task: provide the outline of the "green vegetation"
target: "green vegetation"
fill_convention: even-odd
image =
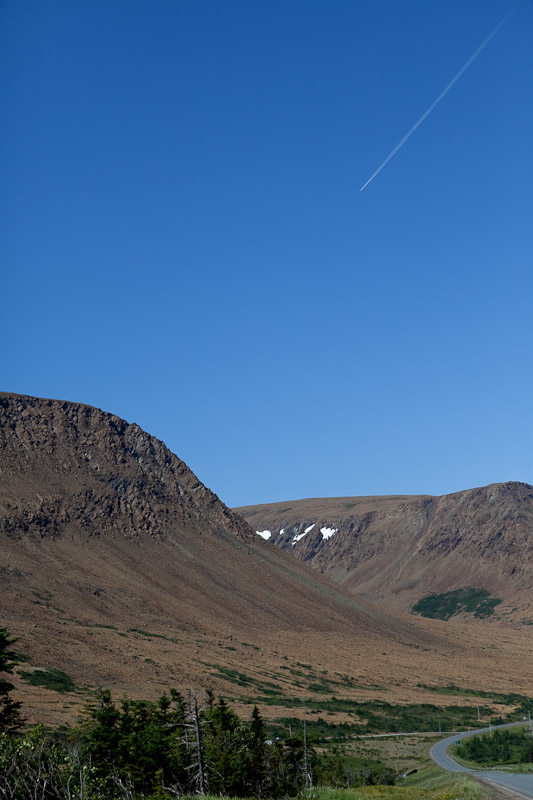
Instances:
[[[390,795],[390,800],[414,800],[418,798],[422,800],[481,800],[486,795],[480,784],[468,776],[457,774],[452,775],[433,765],[417,773],[407,777],[401,784],[404,795]]]
[[[531,706],[531,700],[526,696],[515,693],[504,693],[481,690],[476,690],[468,688],[460,687],[452,683],[442,686],[430,686],[425,684],[417,683],[417,686],[438,694],[477,697],[491,700],[494,702],[501,703],[506,705],[518,707],[518,710],[524,708],[526,712]]]
[[[211,672],[212,677],[220,678],[240,686],[252,688],[271,697],[277,697],[281,691],[279,685],[250,676],[235,669],[225,667],[215,664],[207,664],[205,665],[213,667],[215,671]]]
[[[13,700],[11,696],[14,686],[10,681],[5,679],[3,675],[11,675],[15,667],[20,660],[18,656],[12,648],[17,640],[10,638],[7,628],[0,628],[0,733],[5,732],[11,733],[15,731],[20,727],[21,721],[20,712],[21,702]]]
[[[107,629],[116,631],[117,630],[116,626],[107,624],[96,623],[92,623],[87,626],[87,627],[103,629]]]
[[[175,643],[180,643],[180,639],[175,637],[171,637],[161,634],[148,632],[146,631],[134,628],[130,628],[129,632],[148,638],[156,638],[166,640]]]
[[[405,781],[395,786],[371,786],[347,790],[331,788],[319,788],[313,791],[313,800],[482,800],[484,793],[480,785],[469,777],[453,776],[444,773],[430,780],[426,777],[418,782]]]
[[[32,602],[42,605],[48,605],[54,596],[52,592],[48,591],[43,592],[33,589],[32,594],[38,599]]]
[[[423,597],[412,607],[412,611],[425,617],[446,620],[460,613],[470,613],[479,618],[485,618],[493,615],[495,607],[502,601],[498,598],[491,597],[486,590],[473,587],[469,587],[440,594],[434,594]]]
[[[293,686],[313,693],[334,695],[337,691],[344,691],[348,688],[369,690],[376,689],[386,691],[383,687],[372,685],[361,685],[351,676],[335,672],[334,677],[327,677],[327,671],[323,669],[320,673],[314,672],[311,665],[300,662],[294,662],[294,666],[280,665],[278,671],[270,670],[263,671],[260,677],[246,674],[240,670],[208,662],[200,662],[214,669],[213,676],[241,686],[247,686],[251,689],[264,694],[267,699],[253,696],[243,701],[252,704],[258,702],[289,707],[296,707],[301,701],[294,697]],[[285,671],[290,674],[286,675],[280,671]],[[242,644],[247,646],[258,648],[252,645]],[[274,682],[266,679],[272,678]]]
[[[76,728],[46,732],[41,725],[20,735],[19,704],[13,704],[11,723],[5,725],[0,712],[0,794],[11,800],[40,796],[49,800],[142,800],[167,800],[201,794],[206,797],[281,798],[299,797],[303,800],[399,800],[482,800],[482,788],[467,777],[451,776],[428,765],[427,748],[431,739],[418,735],[390,739],[357,738],[358,734],[468,727],[477,724],[477,708],[424,704],[398,705],[379,700],[355,702],[333,696],[311,698],[305,702],[305,727],[301,718],[286,717],[267,725],[255,704],[247,720],[240,718],[222,697],[216,699],[212,693],[186,699],[173,688],[154,702],[124,698],[117,704],[108,690],[97,693]],[[280,694],[279,686],[232,669],[210,665],[230,682],[264,692],[266,700],[302,710],[301,701]],[[61,693],[78,690],[70,677],[59,669],[19,671],[23,680]],[[286,684],[292,672],[300,673],[308,687],[320,695],[334,683],[351,686],[352,678],[338,673],[330,680],[325,672],[315,676],[309,664],[297,663],[286,672]],[[0,631],[0,673],[12,671],[20,660],[12,649],[13,641],[5,630]],[[521,733],[509,746],[513,759],[526,740],[532,750],[533,740]],[[338,725],[317,714],[332,715],[340,712],[353,719]],[[525,708],[530,701],[519,695],[486,695],[516,702]],[[421,771],[405,778],[397,777],[415,766]],[[442,689],[469,693],[451,685]],[[8,682],[4,702],[13,687]],[[484,706],[483,711],[493,715],[493,709]]]
[[[454,746],[454,754],[461,760],[477,766],[495,766],[507,764],[530,764],[533,760],[533,739],[529,730],[496,730],[489,734],[474,736],[461,741],[461,744]]]
[[[66,673],[59,669],[50,668],[52,669],[36,669],[30,672],[18,670],[18,675],[26,682],[34,686],[39,686],[61,693],[68,693],[78,691],[79,687],[74,682]]]
[[[477,707],[452,705],[448,706],[439,706],[431,704],[393,704],[380,700],[357,702],[333,697],[329,699],[308,698],[304,702],[306,709],[311,713],[331,714],[343,713],[353,717],[353,722],[336,723],[327,721],[322,718],[308,720],[308,729],[318,736],[328,736],[339,740],[349,736],[374,733],[427,732],[464,729],[478,727],[482,724],[478,718]],[[256,700],[263,705],[283,706],[296,709],[302,707],[302,701],[295,698],[284,698],[277,696],[264,696]],[[295,717],[285,717],[276,719],[277,724],[286,727],[293,724]],[[480,715],[485,717],[495,713],[490,706],[480,706]],[[255,700],[249,699],[250,704]]]
[[[313,683],[308,685],[308,690],[315,693],[324,693],[328,694],[331,690],[331,685],[324,683]]]
[[[468,777],[452,777],[448,775],[435,782],[433,786],[427,787],[411,785],[399,786],[373,785],[366,787],[352,787],[346,789],[331,787],[315,787],[307,792],[302,792],[301,796],[302,800],[481,800],[485,796],[480,785]],[[204,800],[215,800],[214,796],[207,795]],[[218,796],[216,800],[229,800],[231,799]]]
[[[302,736],[301,722],[293,735],[276,741],[267,739],[265,725],[256,706],[249,721],[242,721],[221,697],[217,702],[211,692],[201,709],[195,697],[187,701],[174,689],[169,696],[165,694],[155,703],[124,698],[117,707],[108,690],[99,693],[78,728],[51,736],[40,725],[22,737],[0,734],[0,783],[5,791],[3,796],[16,800],[37,796],[53,800],[81,797],[91,800],[139,800],[143,798],[166,800],[176,796],[212,793],[237,797],[294,797],[311,784],[337,786],[394,783],[393,771],[378,762],[357,770],[354,764],[344,765],[337,754],[319,755],[310,737]]]
[[[174,688],[155,703],[124,698],[117,706],[108,691],[99,692],[77,728],[46,733],[41,725],[21,736],[17,735],[18,707],[8,702],[12,686],[7,682],[4,710],[12,710],[10,724],[4,724],[0,732],[0,785],[4,796],[16,800],[37,796],[53,800],[82,797],[86,800],[169,800],[175,796],[211,793],[236,797],[293,797],[310,785],[355,785],[394,783],[395,774],[377,759],[363,764],[352,759],[344,765],[340,752],[319,752],[299,721],[290,735],[270,740],[258,709],[254,707],[249,721],[242,721],[222,697],[217,700],[209,691],[202,708],[195,697],[186,701]],[[76,690],[73,680],[60,669],[38,669],[19,673],[26,682],[62,692]],[[0,665],[3,672],[12,671],[17,661],[8,632],[4,630],[0,642]],[[231,677],[240,681],[248,679],[236,671],[230,671]]]

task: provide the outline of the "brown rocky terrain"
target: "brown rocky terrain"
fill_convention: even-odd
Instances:
[[[439,497],[423,496],[390,496],[313,499],[235,509],[265,538],[331,578],[349,590],[393,609],[409,610],[423,595],[438,594],[468,587],[482,588],[503,601],[497,608],[497,616],[529,624],[533,619],[530,594],[533,583],[533,487],[527,484],[512,482],[473,489]]]
[[[300,713],[290,702],[308,696],[318,681],[339,698],[387,697],[388,701],[435,701],[426,685],[442,686],[452,680],[460,686],[529,692],[529,644],[515,631],[488,643],[483,621],[474,637],[469,628],[402,615],[393,615],[354,595],[256,535],[240,516],[226,508],[166,446],[133,424],[85,405],[0,393],[0,623],[18,637],[17,649],[28,659],[15,678],[28,719],[54,723],[72,720],[97,686],[109,687],[117,694],[153,698],[172,685],[180,690],[213,688],[242,706],[255,699],[268,699],[268,714]],[[64,693],[27,683],[32,674],[43,677],[52,669],[60,669],[75,683]],[[475,698],[462,697],[458,702],[475,703]]]

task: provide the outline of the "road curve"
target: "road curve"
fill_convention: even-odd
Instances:
[[[456,734],[438,742],[430,750],[430,755],[437,765],[449,771],[469,773],[473,776],[513,790],[522,794],[526,797],[533,797],[533,773],[523,774],[517,774],[494,770],[479,771],[464,767],[454,760],[447,752],[450,745],[462,739],[481,733],[487,733],[491,730],[488,727]],[[507,728],[525,724],[522,722],[518,722],[492,727],[493,730]]]

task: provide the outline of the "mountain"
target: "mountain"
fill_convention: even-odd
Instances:
[[[314,499],[245,507],[236,509],[264,538],[330,577],[349,590],[393,609],[410,610],[423,596],[444,594],[456,590],[479,589],[502,601],[495,610],[497,614],[530,624],[533,616],[530,599],[533,576],[532,552],[533,542],[533,487],[525,483],[509,482],[472,489],[438,497],[415,496],[354,497]]]
[[[81,404],[2,393],[0,399],[0,623],[18,638],[17,649],[26,658],[16,674],[17,690],[29,720],[56,724],[74,719],[96,686],[108,687],[117,695],[152,698],[171,687],[200,692],[209,686],[246,711],[256,699],[274,716],[301,714],[301,698],[332,696],[339,698],[435,701],[427,685],[443,686],[452,678],[459,685],[511,691],[527,689],[529,645],[511,632],[504,643],[491,642],[458,627],[450,631],[439,621],[392,614],[351,593],[255,534],[240,515],[228,509],[162,442],[114,415]],[[332,720],[345,718],[334,708]]]

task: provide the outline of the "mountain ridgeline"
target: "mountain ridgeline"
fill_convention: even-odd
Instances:
[[[2,493],[0,499],[0,532],[9,537],[18,537],[24,533],[40,537],[75,535],[87,538],[113,532],[129,538],[142,536],[161,537],[179,528],[233,535],[245,541],[251,539],[251,530],[241,517],[230,510],[198,480],[191,470],[160,441],[145,432],[135,424],[129,424],[116,416],[85,405],[6,394],[0,394],[0,445],[2,469]]]
[[[434,703],[436,689],[454,684],[474,693],[484,688],[504,693],[529,690],[530,643],[527,628],[505,629],[505,636],[487,638],[483,620],[463,627],[385,608],[402,579],[415,602],[431,582],[432,591],[475,585],[474,566],[486,578],[491,569],[502,582],[526,580],[527,563],[508,576],[510,554],[525,552],[517,532],[528,526],[518,513],[530,488],[515,484],[480,490],[473,503],[456,495],[451,498],[371,498],[341,501],[320,501],[319,508],[283,505],[270,516],[248,513],[253,529],[240,514],[227,508],[160,440],[114,415],[81,404],[0,393],[0,624],[14,636],[24,660],[12,676],[27,719],[53,725],[75,720],[97,686],[107,688],[117,695],[152,700],[170,689],[219,692],[246,715],[255,701],[275,720],[301,715],[303,700],[310,714],[337,723],[368,717],[368,706],[380,709],[391,703]],[[444,615],[454,603],[477,603],[480,598],[469,593],[444,601]],[[287,552],[254,533],[269,526]],[[489,527],[494,531],[494,551],[489,553],[484,541]],[[354,588],[376,596],[381,606],[354,594]],[[335,580],[301,561],[307,547],[312,565],[319,566]],[[474,704],[477,698],[461,691],[461,702]],[[326,556],[338,550],[339,558],[328,563]]]
[[[434,609],[434,616],[451,617],[456,612],[470,612],[480,617],[503,614],[530,625],[533,615],[529,597],[533,581],[532,547],[533,543],[533,487],[525,483],[509,482],[463,491],[439,497],[425,496],[386,496],[313,499],[246,507],[236,509],[263,538],[327,575],[351,591],[395,609],[420,611],[419,602],[426,597],[426,610]]]
[[[419,683],[446,679],[451,656],[460,657],[472,681],[476,663],[485,656],[460,640],[450,640],[430,627],[397,617],[354,595],[258,537],[242,517],[225,506],[161,441],[114,415],[81,404],[0,393],[0,579],[2,590],[0,621],[16,638],[27,663],[15,675],[24,705],[35,720],[55,724],[71,716],[87,701],[87,692],[98,685],[149,700],[168,687],[222,690],[228,698],[245,702],[266,697],[273,714],[299,705],[313,685],[345,697],[380,695],[383,684],[407,697],[420,695]],[[427,670],[413,678],[412,658],[423,648]],[[69,703],[57,702],[56,692],[68,694]]]

